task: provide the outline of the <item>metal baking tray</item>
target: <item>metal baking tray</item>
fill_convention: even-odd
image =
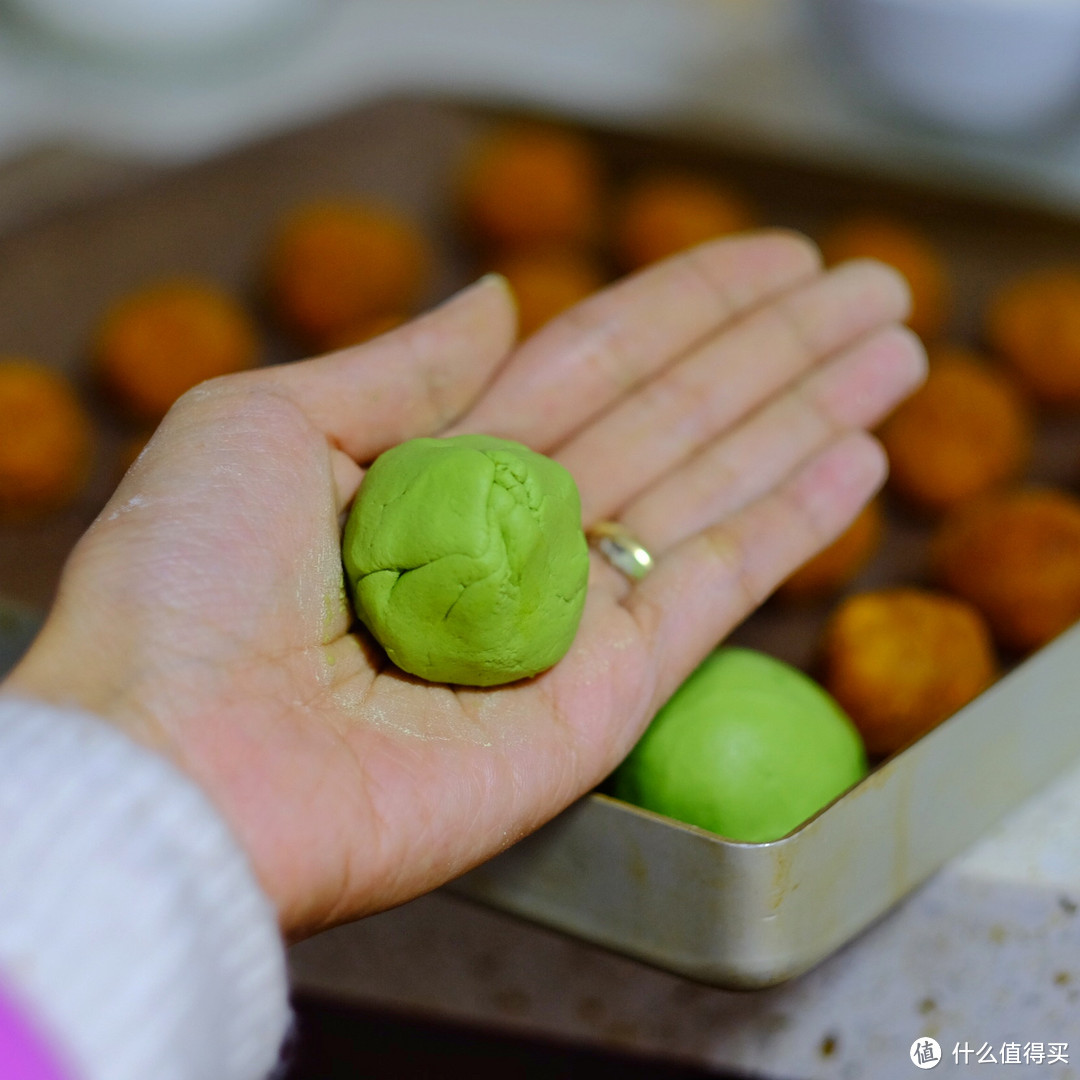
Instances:
[[[695,978],[727,987],[762,987],[792,977],[831,953],[1079,756],[1080,630],[1073,630],[1007,675],[968,707],[876,769],[865,780],[787,837],[767,844],[737,844],[597,794],[589,795],[533,836],[454,884],[455,891]],[[434,301],[483,271],[453,229],[450,180],[472,138],[489,125],[515,113],[446,101],[402,99],[376,104],[188,168],[149,175],[145,166],[109,170],[112,194],[104,194],[100,169],[84,169],[76,152],[59,158],[73,185],[50,213],[41,206],[40,184],[24,184],[29,209],[23,217],[9,213],[0,244],[0,352],[26,352],[84,379],[84,345],[103,307],[117,294],[168,272],[207,274],[258,303],[259,265],[276,215],[303,199],[354,191],[389,199],[416,217],[434,240],[440,265],[428,299]],[[865,208],[892,213],[925,229],[946,253],[956,288],[952,340],[975,342],[986,297],[1004,279],[1028,269],[1080,257],[1080,221],[1045,211],[798,163],[680,133],[661,136],[594,128],[590,133],[609,165],[613,185],[642,168],[664,165],[702,169],[735,183],[758,204],[763,222],[800,229],[813,236],[842,214]],[[95,407],[100,438],[94,478],[79,503],[46,522],[0,529],[0,592],[40,610],[49,602],[65,555],[114,486],[126,430],[84,387]],[[794,609],[768,604],[737,630],[732,639],[809,669],[828,606]],[[854,588],[919,580],[929,532],[925,524],[890,506],[888,543]],[[1030,475],[1073,487],[1080,464],[1080,423],[1059,418],[1044,423]],[[296,355],[267,325],[267,362]],[[0,184],[10,208],[17,200],[10,184]],[[53,156],[49,182],[60,184]]]
[[[1009,811],[1065,769],[1080,752],[1076,705],[1080,697],[1080,626],[1076,626],[1003,679],[960,712],[884,764],[816,816],[779,841],[756,844],[732,842],[598,793],[588,796],[538,832],[453,884],[454,891],[704,982],[739,990],[770,986],[804,972],[856,935]]]

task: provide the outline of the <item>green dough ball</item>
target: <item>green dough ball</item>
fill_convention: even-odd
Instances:
[[[465,435],[442,439],[422,438],[405,442],[381,455],[365,475],[344,530],[343,558],[356,612],[398,667],[428,680],[479,686],[497,685],[534,675],[554,665],[570,648],[584,608],[589,562],[576,484],[564,467],[518,443],[483,435]]]
[[[800,671],[766,655],[741,648],[723,648],[712,654],[682,685],[659,713],[614,777],[614,794],[626,801],[739,841],[762,842],[780,839],[867,774],[865,751],[856,727],[830,695]]]

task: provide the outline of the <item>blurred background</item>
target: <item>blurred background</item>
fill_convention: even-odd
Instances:
[[[181,0],[165,5],[146,0],[6,0],[0,49],[0,146],[8,155],[56,139],[75,139],[97,149],[159,160],[186,161],[393,91],[441,90],[475,98],[544,105],[568,114],[635,126],[676,125],[811,157],[857,163],[935,179],[1024,192],[1033,198],[1073,203],[1080,189],[1080,135],[1076,122],[1077,59],[1080,55],[1080,15],[1067,0],[807,0],[519,0],[401,0]]]
[[[58,478],[39,506],[6,506],[0,485],[0,671],[23,649],[69,547],[99,507],[169,401],[146,403],[147,386],[106,385],[85,364],[103,312],[115,298],[165,273],[206,274],[252,303],[266,361],[345,339],[308,337],[267,309],[261,265],[279,214],[307,199],[352,188],[401,202],[435,246],[433,284],[409,303],[431,300],[494,264],[452,217],[457,163],[481,128],[504,117],[539,116],[593,137],[618,183],[659,164],[718,177],[736,197],[732,222],[791,225],[822,239],[847,215],[868,210],[913,226],[949,301],[923,331],[929,344],[984,345],[984,310],[1011,274],[1080,259],[1080,2],[1064,0],[157,0],[6,0],[0,7],[0,353],[30,356],[68,377],[93,417],[93,475]],[[1073,978],[1058,956],[1079,952],[1060,823],[1080,820],[1080,783],[1010,833],[804,979],[751,997],[698,986],[440,894],[295,951],[301,1027],[290,1077],[516,1075],[531,1077],[749,1075],[783,1078],[908,1076],[910,1040],[944,1030],[973,1042],[1001,1037],[1006,1015],[1032,1038],[1078,1038]],[[839,574],[836,589],[918,580],[932,525],[901,496],[882,555]],[[807,668],[828,608],[766,611],[743,638]],[[1075,488],[1080,426],[1053,413],[1031,457],[1037,477]],[[615,240],[590,252],[583,293],[633,264]],[[1039,872],[1017,872],[1014,856],[1037,834],[1048,847]],[[14,439],[0,388],[0,482]],[[377,310],[364,335],[411,311]],[[1005,667],[1028,648],[998,640]],[[986,941],[996,941],[998,963],[989,966]]]

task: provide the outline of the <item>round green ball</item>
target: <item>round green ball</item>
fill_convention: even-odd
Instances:
[[[498,685],[534,675],[556,664],[571,646],[584,608],[589,562],[577,487],[566,468],[518,443],[481,434],[417,439],[400,444],[378,457],[363,479],[343,533],[343,560],[356,614],[400,669],[431,681],[480,686]]]
[[[723,648],[710,655],[667,702],[613,778],[613,793],[626,801],[741,842],[779,840],[867,774],[866,752],[855,726],[832,697],[804,673],[764,654],[741,648]]]

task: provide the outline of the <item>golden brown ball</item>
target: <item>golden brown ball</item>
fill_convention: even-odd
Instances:
[[[931,340],[941,332],[949,314],[950,285],[944,259],[931,241],[918,230],[900,222],[878,215],[866,215],[851,218],[838,224],[821,239],[821,250],[826,261],[830,266],[849,259],[872,258],[887,263],[899,271],[909,284],[912,300],[912,308],[908,321],[911,328],[924,339]]]
[[[993,298],[988,308],[986,330],[988,343],[1010,366],[1023,383],[1039,401],[1050,406],[1073,407],[1080,405],[1080,268],[1058,268],[1029,275],[1010,284]]]
[[[603,195],[602,165],[593,147],[584,136],[562,128],[512,123],[492,131],[472,145],[462,169],[459,185],[459,206],[465,229],[482,244],[497,251],[543,246],[584,246],[597,239]]]
[[[0,519],[11,520],[25,519],[61,507],[77,495],[89,474],[93,440],[92,425],[72,386],[64,376],[40,363],[20,357],[2,357],[0,361]]]
[[[868,563],[880,545],[884,522],[880,504],[873,500],[860,513],[848,528],[831,544],[797,570],[778,588],[777,595],[786,601],[805,602],[821,599],[833,595],[853,580]]]
[[[892,753],[957,711],[992,682],[997,669],[990,632],[978,610],[961,600],[918,588],[895,588],[857,594],[843,601],[831,617],[824,633],[824,684],[854,720],[873,756]]]
[[[270,304],[275,317],[303,347],[318,350],[331,349],[357,328],[377,317],[410,310],[419,298],[430,274],[431,258],[426,239],[412,220],[389,208],[364,199],[316,202],[297,207],[280,222],[270,248],[267,264],[267,284]]]
[[[956,348],[936,353],[930,364],[927,380],[884,424],[879,434],[890,461],[890,486],[915,507],[938,513],[1017,477],[1031,454],[1032,424],[1027,404],[1009,379],[974,356]]]
[[[733,190],[704,176],[672,172],[652,174],[639,180],[629,188],[617,207],[612,225],[613,244],[617,261],[626,270],[634,270],[711,239],[752,228],[755,223],[754,213],[744,198]]]
[[[595,258],[572,249],[549,249],[511,253],[496,264],[496,269],[507,278],[515,297],[518,314],[518,334],[523,338],[533,333],[552,318],[600,289],[605,284],[605,276]]]
[[[124,296],[112,305],[98,326],[92,345],[92,357],[103,383],[133,417],[156,423],[180,395],[204,380],[254,367],[258,359],[259,343],[254,322],[234,298],[210,282],[187,278],[159,281]]]
[[[1025,488],[992,494],[959,507],[945,519],[933,543],[932,570],[941,586],[974,604],[986,617],[998,642],[1007,649],[1023,652],[1037,649],[1080,618],[1080,500],[1065,492],[1040,488]]]

